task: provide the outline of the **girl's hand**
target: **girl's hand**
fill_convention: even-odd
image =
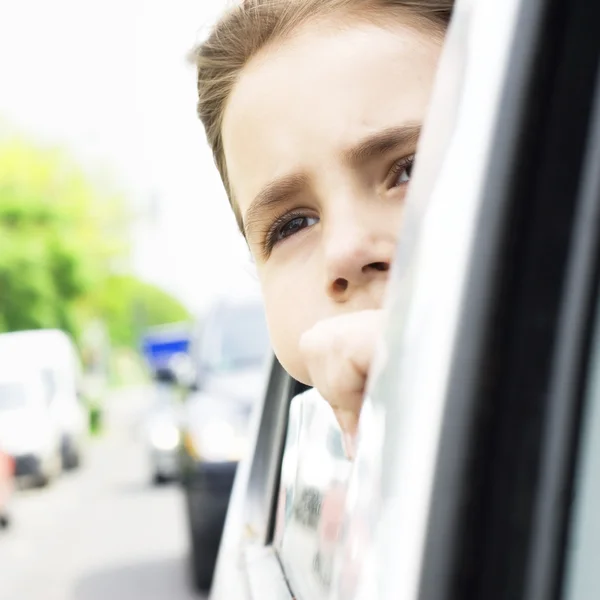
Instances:
[[[347,452],[351,458],[354,454],[354,442],[369,369],[375,350],[377,340],[382,330],[383,320],[382,310],[365,310],[338,316],[320,321],[303,335],[300,341],[300,349],[304,357],[312,384],[331,405],[344,435]]]

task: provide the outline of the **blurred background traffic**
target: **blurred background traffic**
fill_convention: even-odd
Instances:
[[[237,228],[195,112],[195,80],[185,56],[226,4],[224,0],[104,0],[24,0],[15,4],[2,0],[0,24],[0,600],[180,599],[202,597],[209,586],[237,461],[245,454],[248,424],[268,369],[269,346],[263,310],[247,249]]]

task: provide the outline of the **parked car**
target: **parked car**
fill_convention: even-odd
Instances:
[[[320,485],[322,498],[342,484],[343,522],[334,528],[332,576],[322,577],[312,558],[325,512],[323,500],[314,526],[280,505],[293,502],[300,485],[293,479],[306,455],[315,450],[301,441],[309,433],[293,408],[305,388],[289,377],[275,360],[251,435],[252,449],[237,471],[211,593],[211,600],[596,600],[600,586],[600,483],[600,79],[600,4],[581,0],[476,0],[458,0],[407,200],[397,256],[392,270],[382,351],[373,364],[361,414],[356,452],[345,481],[326,476]],[[324,460],[332,458],[325,442],[321,444]]]
[[[30,480],[39,485],[46,485],[58,476],[62,469],[62,459],[61,448],[62,434],[60,426],[50,408],[47,388],[40,370],[9,362],[9,357],[0,353],[0,358],[3,368],[0,372],[0,450],[13,458],[15,464],[14,471],[17,478]]]
[[[0,528],[6,528],[10,522],[10,515],[9,508],[14,486],[14,460],[11,456],[0,450]]]
[[[59,330],[47,329],[6,333],[0,335],[0,352],[9,353],[14,361],[21,361],[30,365],[32,369],[39,370],[43,378],[48,398],[48,405],[54,419],[60,428],[61,436],[61,460],[63,469],[72,469],[78,467],[82,460],[87,437],[88,425],[87,409],[84,404],[82,393],[82,370],[77,351],[73,342],[67,334]]]
[[[145,438],[148,450],[148,457],[152,481],[156,484],[161,484],[176,480],[179,476],[180,468],[180,449],[181,437],[180,432],[181,394],[176,385],[176,376],[170,369],[162,368],[155,375],[155,380],[151,388],[152,399],[150,408],[144,422]]]
[[[191,544],[191,563],[194,583],[197,589],[205,591],[210,588],[219,544],[237,464],[246,452],[248,427],[253,408],[262,393],[262,385],[265,379],[265,362],[270,347],[262,302],[254,297],[241,299],[231,298],[220,299],[205,316],[200,334],[194,341],[191,355],[196,365],[193,389],[185,401],[182,420],[181,475],[185,492]]]

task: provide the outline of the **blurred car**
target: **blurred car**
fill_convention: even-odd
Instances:
[[[196,373],[192,390],[185,402],[182,415],[181,476],[185,492],[191,543],[191,561],[194,585],[198,590],[205,591],[210,588],[228,503],[238,462],[246,451],[247,431],[252,409],[261,395],[265,372],[265,364],[270,346],[262,302],[258,298],[240,299],[229,298],[218,301],[206,316],[199,335],[194,341],[192,352]]]
[[[14,486],[14,460],[11,456],[0,450],[0,528],[4,528],[8,526],[10,521],[9,506]]]
[[[48,406],[60,430],[62,469],[74,469],[81,463],[86,442],[88,419],[81,392],[81,366],[75,346],[70,337],[60,330],[49,329],[14,332],[0,335],[0,353],[9,353],[14,361],[20,361],[39,371],[42,375],[48,398]]]
[[[15,463],[14,471],[17,478],[33,480],[35,484],[46,485],[59,475],[62,469],[62,439],[60,427],[50,409],[47,388],[40,370],[29,369],[9,363],[6,356],[2,356],[3,369],[0,375],[0,450],[12,457]]]
[[[164,372],[170,372],[173,358],[188,353],[191,341],[193,324],[186,322],[177,322],[149,327],[144,333],[141,340],[141,352],[145,359],[147,365],[151,372],[155,373]]]
[[[176,381],[175,375],[170,369],[162,368],[155,373],[155,381],[152,387],[153,401],[145,420],[145,439],[148,451],[148,457],[152,481],[156,484],[161,484],[178,479],[179,474],[179,450],[180,442],[179,417],[180,409],[179,392],[175,385]]]

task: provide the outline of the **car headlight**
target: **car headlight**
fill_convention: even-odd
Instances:
[[[180,440],[180,435],[176,426],[171,424],[162,424],[164,425],[154,427],[150,432],[150,442],[153,447],[159,450],[166,451],[170,451],[174,450],[179,446]]]
[[[224,420],[214,419],[209,421],[193,433],[188,432],[185,436],[184,443],[189,453],[196,459],[210,462],[233,461],[238,461],[242,458],[246,448],[246,439],[244,435],[240,434],[232,424]]]

